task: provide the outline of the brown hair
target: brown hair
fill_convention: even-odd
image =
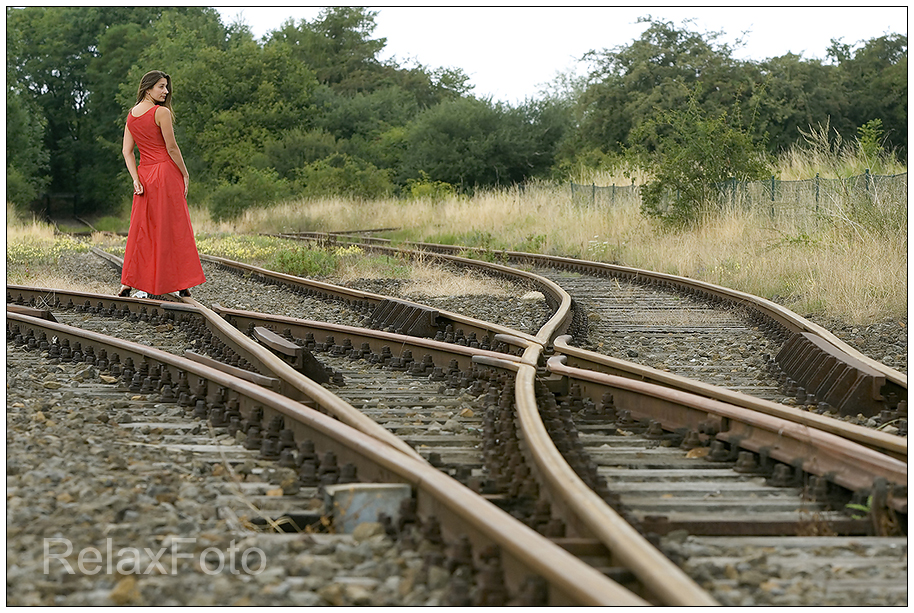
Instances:
[[[163,78],[167,79],[166,83],[167,93],[164,103],[160,103],[174,113],[171,106],[172,96],[172,84],[170,75],[158,70],[153,70],[145,74],[142,78],[138,89],[137,100],[137,104],[143,101],[147,92],[154,87],[156,83]]]

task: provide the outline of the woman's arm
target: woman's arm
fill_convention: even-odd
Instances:
[[[133,181],[135,194],[142,194],[144,190],[139,178],[138,174],[134,150],[135,142],[131,134],[125,125],[122,150],[126,165]]]
[[[184,178],[185,186],[185,197],[186,199],[189,180],[189,174],[187,170],[179,147],[174,136],[173,123],[171,112],[165,106],[159,106],[155,112],[155,120],[161,129],[165,143],[167,152],[181,172]]]

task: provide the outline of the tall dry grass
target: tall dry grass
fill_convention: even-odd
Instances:
[[[198,237],[305,231],[351,231],[394,227],[378,235],[394,239],[455,244],[498,250],[506,249],[582,258],[688,276],[778,301],[801,314],[813,313],[832,316],[857,324],[907,316],[907,189],[859,198],[836,181],[824,188],[815,206],[801,200],[809,195],[780,195],[781,201],[764,206],[747,206],[738,199],[731,206],[710,216],[694,228],[671,233],[642,215],[635,190],[610,205],[572,196],[569,184],[532,183],[526,187],[488,191],[471,197],[455,196],[445,199],[386,199],[369,201],[328,198],[282,202],[268,208],[250,209],[235,221],[213,222],[205,209],[191,207],[191,219]],[[889,156],[873,167],[871,158],[859,155],[860,149],[838,142],[822,129],[782,157],[777,175],[784,181],[815,177],[847,177],[872,167],[895,174],[907,172],[901,165],[890,166]],[[631,185],[630,173],[586,172],[583,168],[574,181],[604,185]],[[53,229],[20,219],[7,227],[8,244],[16,243],[20,232],[53,238]],[[447,293],[446,283],[425,278],[422,283],[439,285],[437,292]],[[365,270],[354,264],[351,275],[365,275]]]
[[[843,201],[822,210],[813,229],[791,217],[772,217],[767,211],[736,206],[708,218],[694,229],[670,233],[641,215],[637,198],[611,207],[574,200],[567,185],[536,184],[522,189],[505,189],[439,201],[390,199],[369,202],[331,199],[289,201],[268,209],[250,210],[234,224],[213,224],[204,219],[194,224],[198,231],[248,232],[327,231],[398,228],[380,235],[396,239],[469,245],[493,250],[508,249],[583,258],[660,271],[703,280],[778,301],[801,314],[814,313],[833,316],[858,325],[888,317],[907,317],[906,221],[867,227],[844,214],[854,206]],[[891,205],[891,210],[906,209],[906,202]]]

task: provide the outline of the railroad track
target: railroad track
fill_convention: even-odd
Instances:
[[[540,287],[554,305],[569,296],[575,304],[563,314],[557,313],[540,330],[539,339],[549,352],[557,338],[562,345],[559,351],[586,368],[682,388],[728,402],[751,404],[755,410],[774,411],[782,417],[806,422],[803,412],[832,416],[876,416],[881,423],[900,423],[904,434],[907,420],[907,376],[864,355],[819,326],[774,303],[741,292],[672,275],[588,261],[526,253],[477,251],[488,259],[494,259],[542,279]],[[280,236],[323,243],[356,244],[367,250],[428,258],[434,255],[451,262],[506,276],[512,268],[459,256],[475,250],[460,247],[421,243],[411,244],[412,250],[396,250],[387,240],[366,237],[304,233]],[[906,458],[906,447],[891,449],[899,437],[887,437],[885,451]],[[822,428],[823,420],[813,420]]]
[[[223,424],[212,412],[227,409],[241,417],[237,424],[255,437],[261,424],[264,435],[278,422],[277,440],[292,442],[295,451],[312,444],[322,457],[332,451],[340,464],[348,464],[359,479],[383,483],[407,483],[414,492],[416,509],[410,523],[438,524],[445,539],[455,544],[468,538],[477,559],[486,548],[496,544],[499,555],[481,560],[480,573],[501,569],[493,579],[502,585],[502,604],[506,601],[506,593],[520,594],[526,590],[534,590],[549,602],[587,604],[636,604],[643,601],[578,560],[561,548],[503,513],[425,462],[420,461],[300,403],[258,384],[246,381],[195,361],[151,348],[63,325],[49,320],[8,311],[8,329],[15,344],[45,349],[53,356],[60,350],[63,360],[79,342],[79,353],[99,355],[112,362],[117,353],[115,372],[132,384],[135,377],[129,365],[145,366],[156,375],[156,387],[164,379],[173,381],[186,402],[193,401],[194,411],[218,425]],[[547,577],[566,572],[558,568],[549,570],[547,559],[561,559],[563,568],[575,568],[562,580],[551,583]],[[544,577],[548,586],[524,588],[537,577]],[[174,392],[158,389],[163,398],[174,397]],[[186,382],[192,397],[180,391]]]
[[[531,486],[529,476],[535,466],[544,474],[537,478],[536,486],[548,492],[547,496],[552,508],[542,505],[538,510],[511,508],[509,503],[502,501],[503,506],[529,523],[533,523],[533,511],[537,512],[540,521],[550,517],[549,510],[565,519],[563,525],[559,522],[552,522],[551,530],[560,531],[564,530],[580,539],[582,535],[591,537],[595,534],[600,535],[596,541],[613,553],[613,557],[623,561],[626,572],[616,572],[619,578],[639,586],[638,590],[654,602],[678,602],[669,598],[682,597],[682,591],[676,596],[665,594],[662,588],[655,588],[650,579],[651,556],[646,554],[627,554],[622,551],[631,544],[624,541],[629,538],[636,540],[642,538],[619,517],[613,517],[609,522],[604,507],[609,508],[606,504],[608,498],[610,502],[619,503],[619,493],[608,491],[605,485],[601,485],[600,477],[605,483],[607,475],[600,475],[601,468],[595,469],[598,479],[594,480],[591,469],[572,468],[567,461],[558,454],[557,444],[565,447],[565,443],[556,443],[552,438],[557,436],[555,432],[549,432],[543,423],[538,406],[545,402],[548,408],[551,398],[559,397],[563,384],[561,378],[569,375],[548,375],[544,369],[546,362],[543,346],[547,346],[550,352],[555,350],[551,343],[559,337],[558,333],[573,328],[574,324],[567,311],[571,299],[562,296],[562,290],[549,282],[538,281],[540,287],[545,288],[544,294],[553,294],[549,300],[555,307],[555,315],[535,334],[528,334],[456,317],[451,314],[431,314],[420,309],[426,322],[440,324],[439,319],[447,321],[441,328],[455,330],[458,325],[476,332],[476,337],[486,339],[485,344],[497,350],[481,349],[477,346],[457,345],[466,348],[460,360],[474,364],[473,368],[482,370],[499,371],[512,374],[515,382],[512,386],[504,376],[499,377],[503,395],[512,399],[508,401],[495,400],[495,395],[489,403],[516,404],[518,417],[513,419],[508,414],[493,418],[494,423],[488,426],[490,430],[497,424],[506,429],[499,442],[515,445],[526,461],[510,467],[510,471],[524,475],[521,479],[515,478],[511,485],[510,478],[498,473],[509,473],[509,467],[490,464],[489,476],[485,476],[485,471],[480,468],[485,466],[486,458],[472,460],[467,465],[461,457],[468,455],[465,449],[459,449],[452,446],[442,447],[436,453],[430,450],[439,443],[423,442],[421,435],[411,441],[421,449],[425,445],[425,458],[430,459],[451,474],[482,493],[489,492],[490,499],[496,500],[492,493],[497,489],[499,478],[511,488],[518,490]],[[328,331],[333,333],[336,340],[332,343],[314,341],[315,356],[323,351],[331,353],[344,346],[339,339],[345,334],[348,339],[357,338],[358,332],[350,330],[321,328],[316,322],[307,323],[249,313],[226,309],[214,305],[214,311],[218,312],[222,319],[240,329],[260,328],[274,331],[275,338],[266,335],[267,339],[275,343],[273,349],[282,353],[278,348],[285,345],[285,360],[299,359],[293,346],[307,347],[309,334],[313,337],[328,336]],[[557,488],[568,483],[578,488],[573,496],[601,508],[602,516],[598,518],[582,516],[582,511],[561,513],[557,512],[567,499],[568,492]],[[347,368],[346,361],[358,359],[343,355],[335,357],[323,357],[324,361],[336,360],[333,370],[342,376],[343,381],[356,383],[353,390],[365,390],[376,384],[369,383],[359,384],[357,377],[362,375],[351,368]],[[412,427],[429,430],[427,417],[416,419],[422,411],[414,409],[423,405],[415,398],[427,398],[432,390],[415,385],[416,390],[407,402],[414,410]],[[711,445],[719,443],[728,447],[725,451],[730,455],[730,447],[736,448],[735,439],[727,439],[726,431],[710,432],[706,429],[698,435],[703,437],[701,448],[712,449]],[[418,349],[412,353],[424,352],[437,343],[441,345],[443,354],[448,354],[447,343],[417,337],[409,341]],[[464,428],[462,434],[473,433],[478,434],[480,429],[485,431],[487,426],[482,420],[466,421],[461,425],[457,419],[457,425]],[[371,348],[369,341],[350,342],[349,347],[357,347],[365,343],[369,344],[367,355],[380,355],[383,351],[383,343],[393,342],[393,333],[389,337],[373,342],[381,344],[382,350],[379,354],[377,348]],[[900,498],[893,489],[892,494],[886,496],[886,506],[896,512],[907,509],[899,505]],[[564,543],[569,548],[577,547],[579,551],[596,549],[596,545],[586,544],[592,541],[579,540],[573,545],[571,540]],[[593,426],[605,430],[619,429],[615,425],[635,427],[624,420],[618,425],[614,421]],[[605,412],[605,401],[601,399],[584,404],[597,412]],[[366,405],[365,391],[355,393],[350,397],[356,404]],[[617,524],[620,532],[612,535],[600,534],[609,524]],[[763,454],[766,462],[772,461],[784,466],[783,458]],[[453,417],[454,411],[441,410],[441,404],[436,404],[431,410]],[[356,304],[360,300],[365,301],[366,297],[362,295],[357,298],[352,296],[339,299]],[[470,406],[463,406],[464,416],[477,415],[477,410]],[[403,426],[404,420],[399,419],[400,426],[388,421],[389,429],[409,428],[410,424]],[[659,424],[660,431],[674,432],[680,427]],[[875,476],[859,477],[867,481],[857,492],[863,492]],[[664,532],[655,521],[650,531],[656,534]],[[324,287],[311,291],[321,291],[325,297],[332,288]],[[370,309],[375,310],[383,301],[370,296],[376,301]],[[401,349],[399,357],[403,357],[402,347],[408,342],[400,337]],[[684,526],[674,522],[664,527],[674,526],[669,532],[676,532],[675,525]],[[628,504],[617,505],[625,508],[626,517],[629,513]],[[333,391],[338,393],[350,385],[345,385]],[[261,364],[253,370],[263,370],[265,365]],[[834,487],[840,489],[844,485],[835,482]],[[827,480],[835,475],[816,477]],[[8,288],[8,301],[12,297],[10,290],[15,288]],[[175,305],[172,310],[181,311],[179,305]],[[286,338],[287,345],[276,338]],[[624,419],[632,420],[630,412]],[[32,302],[27,297],[20,302]],[[508,274],[503,270],[499,270],[498,274]],[[248,364],[257,361],[245,359]],[[463,436],[469,439],[472,448],[472,437]],[[538,385],[537,379],[546,380]],[[414,362],[419,363],[426,360],[423,358]],[[414,432],[405,436],[418,436]],[[482,414],[485,409],[481,408],[478,413]],[[257,275],[262,275],[263,271],[257,271]],[[452,441],[458,438],[450,435]],[[718,447],[714,453],[721,453]],[[265,335],[261,332],[261,342]],[[860,521],[856,525],[860,531]],[[282,331],[283,336],[275,334]],[[429,361],[435,362],[436,356]],[[496,378],[488,374],[489,379]],[[224,261],[219,265],[227,265]],[[366,402],[371,403],[371,397]]]

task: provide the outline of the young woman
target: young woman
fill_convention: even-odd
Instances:
[[[178,291],[180,296],[190,296],[189,288],[204,283],[205,279],[195,242],[186,200],[189,175],[174,135],[171,105],[172,91],[170,76],[160,71],[151,71],[141,79],[136,104],[127,115],[123,141],[123,155],[135,188],[119,296],[129,296],[131,289],[141,290],[135,296],[160,295]],[[140,154],[140,162],[137,166],[134,150],[135,145]]]

